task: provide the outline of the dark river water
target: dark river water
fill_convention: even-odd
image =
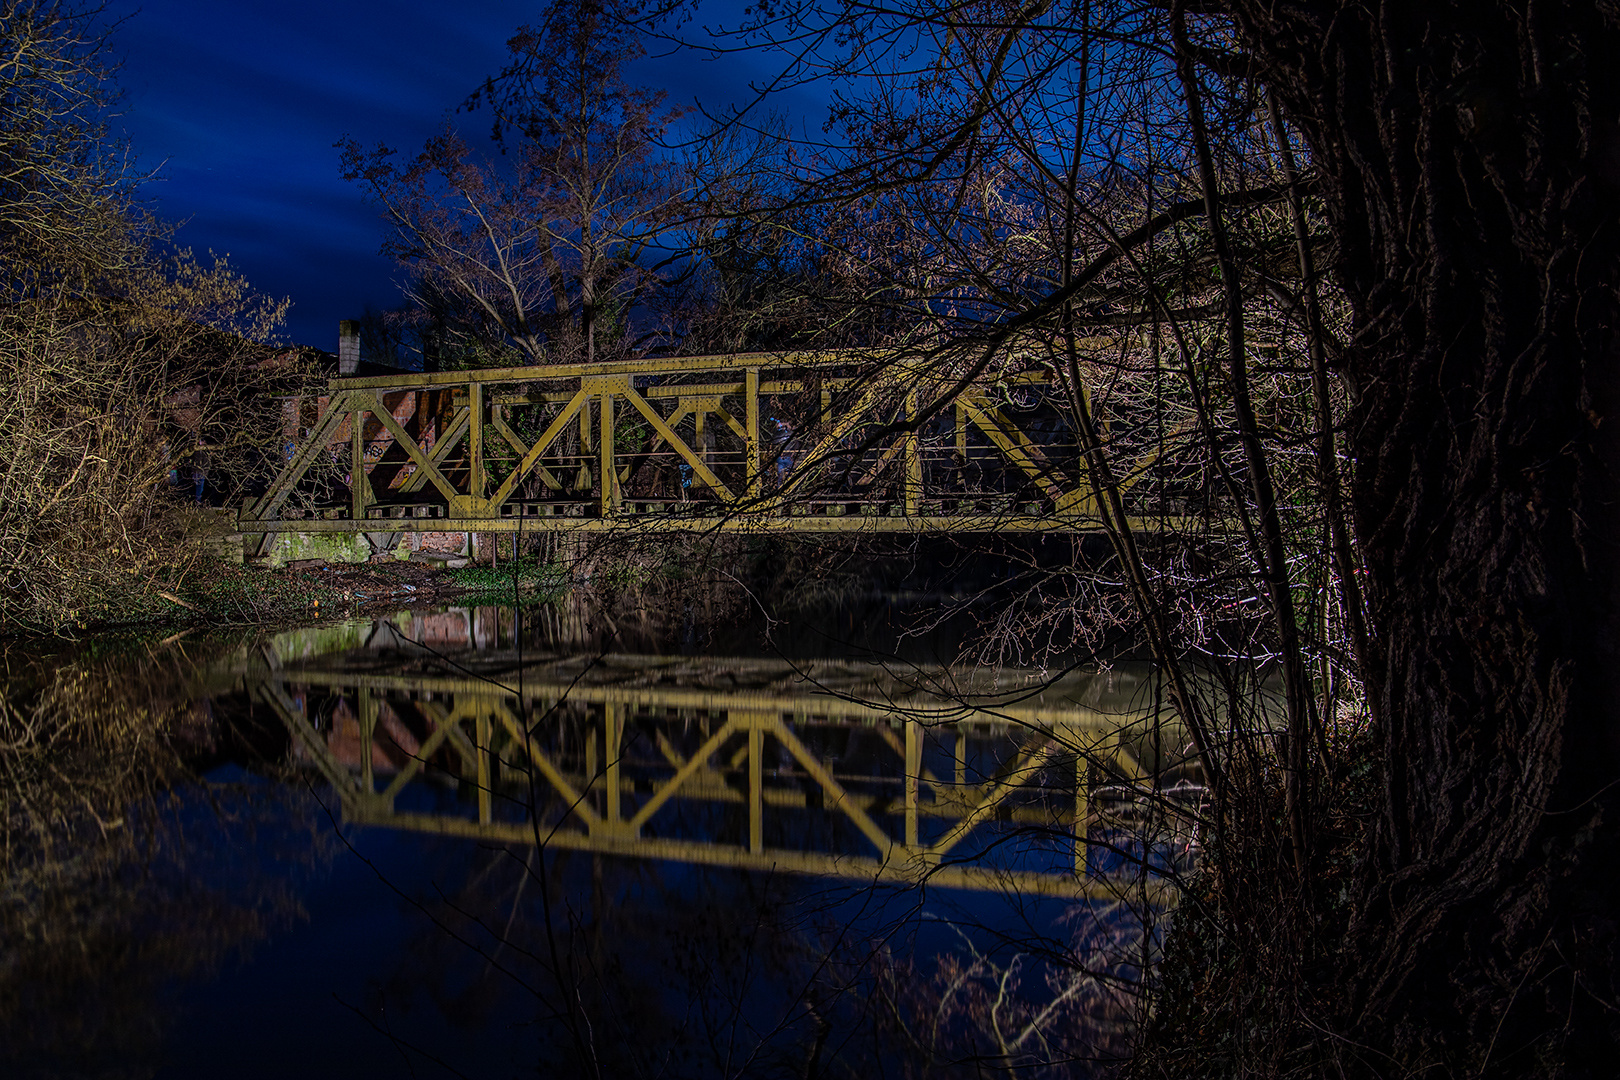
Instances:
[[[703,634],[695,612],[658,634],[592,624],[554,608],[465,607],[363,618],[260,637],[183,637],[50,653],[10,650],[0,740],[5,827],[0,906],[0,1077],[663,1077],[1094,1076],[1125,1053],[1149,999],[1143,992],[1181,879],[1197,862],[1197,774],[1146,665],[1066,671],[947,666],[955,645],[934,635],[897,639],[892,606],[877,604],[812,621],[757,622]]]

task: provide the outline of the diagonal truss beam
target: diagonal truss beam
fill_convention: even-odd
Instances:
[[[1017,426],[1005,420],[996,409],[986,410],[970,398],[964,397],[960,404],[971,420],[1009,460],[1033,479],[1054,502],[1059,502],[1071,494],[1052,478],[1050,469],[1042,469],[1031,456],[1040,451]]]
[[[570,399],[558,416],[553,419],[534,444],[523,452],[523,457],[490,499],[491,506],[499,506],[507,500],[516,486],[537,464],[544,453],[587,404],[590,392],[583,386]],[[561,484],[556,484],[555,489],[560,490]]]
[[[352,400],[360,395],[357,391],[333,396],[304,442],[271,486],[244,516],[249,519],[263,520],[268,518],[283,504],[299,481],[327,447],[337,430],[352,408]]]
[[[732,492],[697,454],[675,432],[665,421],[661,414],[626,380],[620,392],[648,422],[659,436],[682,456],[706,485],[718,495],[724,503],[733,503],[737,498]]]
[[[424,476],[434,484],[447,500],[455,498],[459,493],[420,445],[399,423],[378,397],[376,390],[368,394],[370,400],[363,406],[381,421],[417,467],[419,475]]]
[[[1023,784],[1022,777],[1027,776],[1047,750],[1051,742],[1049,737],[1034,740],[1024,748],[1008,768],[1001,771],[1001,777],[991,784],[978,801],[943,837],[922,853],[931,860],[941,859],[948,853],[990,814],[994,812],[1007,795]]]
[[[381,794],[382,798],[391,802],[410,780],[423,771],[429,761],[445,742],[464,714],[464,706],[459,706],[441,720],[425,709],[422,714],[434,724],[435,730],[410,756],[410,762],[399,771],[389,785]]]
[[[583,793],[574,788],[564,775],[537,746],[532,736],[503,703],[493,703],[491,709],[519,746],[525,747],[533,764],[553,787],[567,801],[571,813],[576,815],[585,823],[587,831],[594,832],[603,827],[602,819],[593,812],[586,802]]]
[[[879,856],[885,858],[891,854],[894,842],[866,813],[825,767],[778,717],[769,730],[783,744],[806,771],[832,798],[832,804],[849,818],[877,849]]]
[[[436,469],[441,467],[470,430],[470,409],[458,409],[452,418],[450,423],[427,452],[427,457]],[[400,489],[403,493],[411,493],[420,490],[430,479],[429,474],[418,469],[402,485]]]
[[[530,448],[497,411],[490,417],[490,425],[520,457],[526,456]],[[537,475],[549,490],[559,492],[563,490],[563,485],[552,473],[536,460],[531,470]]]
[[[675,773],[631,819],[629,825],[632,832],[638,832],[655,813],[696,773],[702,769],[725,742],[740,729],[732,720],[728,719],[691,757],[680,763]],[[665,751],[673,762],[679,759],[672,751]]]

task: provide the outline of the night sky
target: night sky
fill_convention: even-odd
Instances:
[[[118,29],[113,42],[123,59],[124,104],[119,119],[144,168],[158,171],[145,194],[169,220],[185,221],[177,240],[198,252],[223,253],[259,290],[294,300],[283,336],[294,342],[335,350],[338,320],[399,303],[400,270],[378,254],[382,226],[356,186],[340,179],[335,141],[350,133],[366,146],[382,141],[402,152],[414,152],[472,90],[501,66],[512,31],[539,16],[534,0],[342,2],[290,0],[145,0]],[[700,101],[712,110],[748,96],[747,81],[767,71],[768,57],[712,59],[669,53],[642,61],[633,72],[642,81],[668,90],[670,104]],[[686,35],[702,35],[702,25],[734,17],[740,5],[706,5]],[[488,120],[475,114],[463,130],[481,136]]]

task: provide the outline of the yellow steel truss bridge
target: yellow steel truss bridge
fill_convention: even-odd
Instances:
[[[284,467],[271,485],[239,511],[239,528],[251,536],[285,531],[393,534],[408,531],[608,530],[632,526],[671,530],[762,532],[1032,532],[1088,530],[1099,526],[1094,491],[1066,420],[1062,396],[1071,392],[1040,370],[966,380],[950,364],[847,351],[836,353],[748,354],[335,379],[322,399],[289,405]],[[1140,481],[1163,473],[1176,440],[1159,439],[1113,450],[1115,479],[1137,528],[1153,529],[1202,506],[1184,490]]]
[[[945,669],[891,675],[865,664],[611,655],[519,657],[509,650],[424,659],[411,670],[354,653],[284,667],[253,665],[240,669],[248,688],[292,732],[295,755],[321,772],[338,795],[346,822],[593,853],[849,879],[1072,896],[1172,899],[1165,866],[1186,868],[1192,852],[1188,815],[1175,812],[1175,796],[1195,801],[1199,789],[1179,724],[1154,720],[1144,684],[1109,687],[1121,674],[1073,675],[1045,685],[1015,678],[997,687]]]

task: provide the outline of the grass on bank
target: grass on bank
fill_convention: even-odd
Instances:
[[[442,580],[462,593],[482,598],[496,598],[534,600],[552,600],[560,597],[570,586],[570,576],[566,568],[557,563],[531,558],[524,558],[498,566],[473,565],[442,571]]]
[[[212,562],[182,573],[172,572],[137,578],[133,574],[127,588],[102,591],[74,613],[74,627],[80,629],[122,625],[206,621],[216,623],[252,623],[308,618],[324,607],[335,611],[344,602],[342,591],[314,574],[293,570],[276,570]]]
[[[445,580],[442,573],[420,564],[388,563],[273,569],[201,559],[186,567],[147,573],[132,572],[126,580],[104,583],[80,596],[78,605],[66,614],[64,629],[74,632],[131,626],[185,625],[203,623],[218,626],[302,622],[383,604],[406,605],[464,591],[458,584]]]
[[[527,559],[496,568],[476,566],[445,570],[410,561],[273,569],[208,560],[150,575],[131,574],[128,580],[98,589],[71,612],[68,628],[75,631],[119,627],[206,623],[217,626],[301,622],[360,611],[378,605],[400,606],[463,597],[495,602],[544,601],[559,598],[569,587],[568,572],[556,564]]]

